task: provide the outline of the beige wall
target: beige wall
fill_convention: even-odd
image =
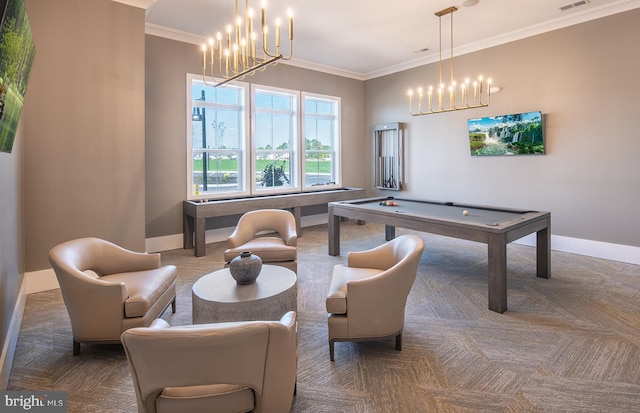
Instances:
[[[145,172],[144,133],[144,10],[106,0],[27,0],[28,13],[37,51],[23,112],[24,130],[24,151],[23,176],[26,254],[26,272],[48,268],[48,249],[63,241],[84,236],[97,236],[140,251],[145,247],[144,176]]]
[[[146,157],[147,161],[146,178],[146,237],[151,238],[178,234],[182,234],[182,202],[186,197],[187,190],[186,149],[186,74],[201,72],[198,46],[148,35],[146,39]],[[345,186],[362,187],[365,183],[365,166],[370,160],[360,149],[363,141],[369,138],[364,131],[364,82],[282,64],[280,64],[244,80],[252,83],[317,93],[341,97],[342,113],[342,123],[343,177]]]
[[[640,86],[640,55],[637,51],[640,40],[640,10],[635,10],[455,58],[455,68],[458,78],[475,77],[480,70],[493,77],[495,83],[504,89],[492,98],[492,105],[486,108],[416,117],[408,115],[407,89],[438,80],[437,63],[365,82],[365,122],[367,127],[380,123],[407,122],[406,169],[406,197],[552,211],[552,233],[556,235],[640,247],[640,169],[639,165],[640,143],[637,124]],[[541,156],[495,157],[470,158],[466,119],[535,110],[543,110],[548,154]],[[367,153],[372,157],[371,141],[366,139]],[[366,182],[372,182],[370,167]]]

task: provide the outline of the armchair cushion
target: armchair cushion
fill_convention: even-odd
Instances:
[[[165,266],[156,269],[107,275],[100,277],[100,280],[116,283],[121,283],[125,285],[128,296],[124,303],[125,318],[143,317],[155,303],[159,300],[162,295],[175,281],[175,267],[171,266]]]
[[[229,262],[234,258],[238,256],[244,251],[249,251],[258,256],[265,262],[292,261],[297,260],[297,250],[296,246],[288,246],[282,239],[275,237],[260,237],[251,240],[237,248],[229,248],[224,253],[225,261]]]
[[[192,413],[206,413],[249,412],[253,410],[255,405],[255,396],[253,390],[246,386],[230,384],[216,384],[212,385],[208,385],[177,387],[169,387],[165,388],[156,401],[156,410],[158,413],[182,411]]]

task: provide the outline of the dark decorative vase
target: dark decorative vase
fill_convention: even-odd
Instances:
[[[262,261],[260,257],[249,252],[242,252],[240,256],[236,257],[230,262],[229,269],[232,276],[236,281],[238,285],[246,285],[254,283],[260,273],[262,266]]]

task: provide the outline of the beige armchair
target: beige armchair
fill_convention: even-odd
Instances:
[[[164,320],[158,320],[149,328],[136,328],[125,331],[122,335],[122,341],[128,360],[136,394],[139,413],[199,412],[238,412],[277,413],[289,412],[292,405],[297,373],[297,325],[295,312],[288,312],[278,321],[250,321],[170,327]]]
[[[326,305],[328,315],[328,332],[330,355],[330,360],[334,361],[334,342],[339,341],[366,341],[384,338],[396,337],[396,350],[401,350],[401,340],[404,323],[406,301],[416,277],[419,262],[424,246],[423,240],[414,235],[403,235],[368,251],[348,253],[347,265],[336,265],[333,269]]]
[[[224,258],[227,265],[234,258],[238,256],[244,251],[248,251],[260,257],[264,263],[284,266],[297,273],[297,243],[296,222],[292,213],[286,210],[270,209],[263,209],[247,212],[241,217],[234,231],[228,239],[229,248],[224,253]],[[257,233],[267,232],[277,232],[277,236],[269,234],[263,236]]]
[[[73,355],[80,354],[80,343],[119,343],[122,332],[133,327],[149,326],[171,304],[175,313],[176,283],[176,267],[172,265],[161,266],[159,254],[150,254],[133,252],[101,239],[95,238],[83,238],[66,242],[52,248],[49,253],[49,259],[57,277],[65,305],[71,321],[73,337]]]

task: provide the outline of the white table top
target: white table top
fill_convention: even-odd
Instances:
[[[258,300],[274,296],[283,292],[294,286],[297,280],[296,274],[289,269],[279,266],[263,264],[262,269],[255,283],[247,285],[238,285],[233,277],[232,277],[228,268],[222,269],[203,276],[195,282],[192,289],[194,294],[203,300],[225,303],[234,303]]]

